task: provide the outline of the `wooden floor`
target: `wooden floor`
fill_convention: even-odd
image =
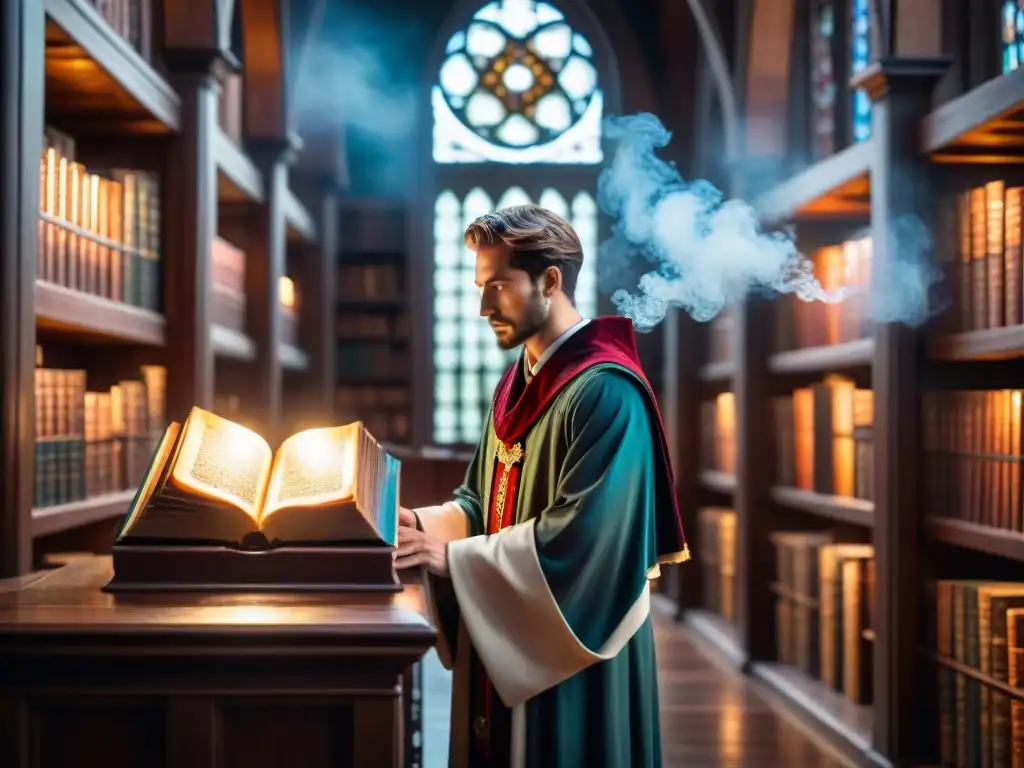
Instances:
[[[840,768],[845,764],[810,740],[801,729],[775,712],[755,689],[755,684],[715,659],[713,652],[694,640],[685,627],[655,612],[655,628],[659,669],[664,766],[668,768],[777,768],[781,766],[805,768]],[[424,668],[424,768],[444,768],[447,764],[447,742],[450,677],[432,653]]]

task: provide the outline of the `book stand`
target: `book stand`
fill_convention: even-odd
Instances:
[[[348,592],[352,591],[397,592],[403,588],[394,568],[393,548],[388,546],[311,547],[283,547],[261,551],[249,551],[216,546],[115,545],[112,550],[114,575],[103,589],[107,592],[141,592],[164,591]]]

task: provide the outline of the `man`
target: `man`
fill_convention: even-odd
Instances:
[[[583,256],[580,241],[568,222],[538,206],[517,206],[481,217],[467,228],[464,241],[476,254],[476,282],[481,291],[481,314],[487,317],[501,348],[525,347],[521,359],[511,366],[496,388],[491,414],[462,486],[442,506],[401,512],[396,567],[426,567],[428,600],[441,632],[437,648],[443,663],[454,670],[450,765],[473,768],[658,768],[661,764],[658,697],[648,581],[659,573],[658,564],[689,559],[679,516],[661,416],[639,363],[631,321],[612,317],[583,320],[573,304],[573,292]]]

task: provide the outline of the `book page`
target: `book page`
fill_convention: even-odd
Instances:
[[[185,424],[181,450],[172,473],[173,482],[181,488],[238,507],[254,519],[258,520],[272,460],[272,454],[265,440],[253,431],[199,408],[194,408]]]
[[[273,467],[263,512],[264,520],[278,510],[288,507],[319,505],[345,500],[354,496],[357,459],[357,424],[340,427],[305,430],[288,438],[279,448]]]

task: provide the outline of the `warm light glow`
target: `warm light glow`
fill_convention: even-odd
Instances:
[[[279,300],[281,305],[286,308],[290,309],[294,308],[296,303],[295,288],[294,282],[288,276],[282,276],[279,280]]]
[[[741,760],[743,753],[743,706],[734,702],[725,702],[720,711],[718,721],[719,725],[718,734],[719,747],[718,752],[718,758],[719,764],[732,764]]]
[[[342,471],[342,485],[347,489],[352,489],[354,482],[355,463],[351,456],[351,444],[347,441],[339,441],[333,428],[306,430],[287,440],[287,452],[309,472],[313,473]]]
[[[247,625],[278,625],[287,614],[287,610],[279,607],[264,605],[240,605],[238,606],[224,606],[218,607],[217,611],[224,619],[225,623]]]

